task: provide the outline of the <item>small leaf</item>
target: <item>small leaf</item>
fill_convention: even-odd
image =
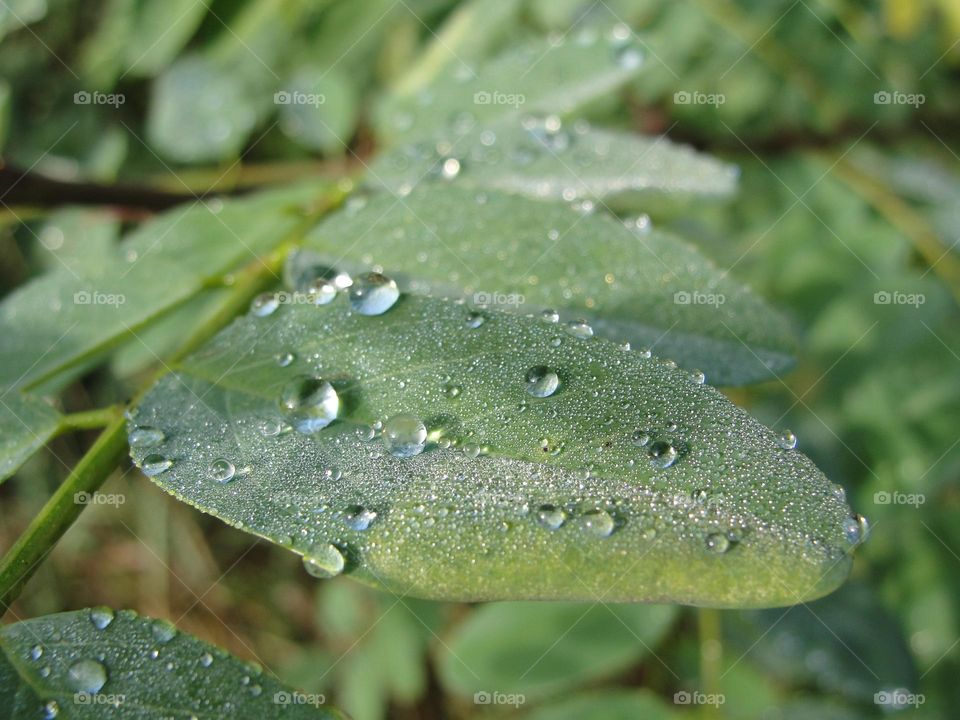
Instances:
[[[179,632],[166,622],[139,617],[133,612],[98,608],[45,616],[8,625],[0,631],[0,690],[13,717],[126,718],[186,717],[275,718],[342,718],[335,710],[321,707],[320,696],[305,695],[287,688],[255,665],[242,662],[221,649]]]
[[[55,409],[39,398],[10,391],[0,396],[0,482],[10,477],[34,453],[45,445],[57,433],[61,416]]]
[[[331,216],[308,235],[304,246],[320,254],[318,258],[304,257],[307,264],[319,260],[351,273],[374,265],[395,270],[402,287],[418,293],[457,293],[479,304],[493,304],[499,309],[539,312],[548,307],[562,312],[564,321],[586,318],[599,334],[673,359],[689,370],[702,369],[711,384],[730,385],[771,378],[791,367],[794,342],[787,321],[755,295],[728,277],[688,244],[660,230],[629,228],[606,213],[580,214],[561,204],[535,202],[522,197],[443,186],[423,186],[401,200],[385,195],[348,203],[346,210]]]
[[[5,339],[0,350],[0,388],[14,385],[28,387],[75,367],[128,339],[148,323],[199,293],[209,280],[265,255],[304,221],[300,205],[323,195],[319,185],[304,184],[238,200],[215,200],[174,209],[141,226],[97,263],[76,262],[48,273],[16,289],[0,303],[0,333]]]
[[[205,511],[302,554],[310,573],[325,577],[343,572],[399,593],[444,600],[547,599],[673,602],[727,606],[787,605],[827,593],[844,578],[860,529],[834,486],[799,452],[782,449],[777,436],[728,402],[723,395],[670,364],[644,357],[598,338],[581,339],[550,322],[465,307],[448,301],[407,295],[377,316],[392,295],[389,282],[368,280],[348,303],[343,297],[326,304],[258,302],[255,313],[234,323],[147,393],[131,422],[161,430],[163,441],[132,449],[134,459],[161,487]],[[387,421],[381,438],[372,439],[376,421]]]
[[[494,189],[539,199],[599,201],[617,209],[630,208],[651,211],[651,203],[713,197],[720,198],[732,195],[736,188],[737,168],[662,138],[648,138],[617,131],[594,129],[582,121],[569,130],[554,121],[525,118],[523,122],[513,121],[442,138],[433,144],[411,143],[381,155],[370,169],[369,180],[403,196],[422,180],[446,181],[447,167],[456,167],[455,186],[477,190]],[[437,152],[437,146],[446,150],[444,154]]]
[[[625,670],[653,651],[668,630],[677,613],[677,606],[630,604],[613,605],[572,603],[515,602],[488,604],[477,609],[455,631],[440,655],[439,670],[445,686],[453,692],[468,695],[493,692],[524,695],[528,702],[538,697],[552,697],[558,693]]]

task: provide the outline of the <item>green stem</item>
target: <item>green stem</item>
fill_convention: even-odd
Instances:
[[[95,442],[0,562],[0,608],[6,610],[19,594],[23,586],[56,543],[71,526],[86,505],[82,500],[93,495],[119,463],[124,455],[126,446],[125,418],[119,408],[113,408],[114,417]]]
[[[720,611],[712,608],[698,608],[697,614],[700,644],[700,682],[704,695],[717,697],[720,693],[722,660],[722,643]],[[706,703],[702,707],[704,718],[715,718],[720,717],[719,704]]]
[[[62,417],[57,434],[61,434],[78,431],[103,428],[110,424],[122,410],[122,406],[118,405],[68,414]]]

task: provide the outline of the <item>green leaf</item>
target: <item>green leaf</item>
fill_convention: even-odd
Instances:
[[[62,415],[41,399],[12,391],[0,395],[0,482],[8,478],[34,453],[45,445],[56,434]]]
[[[605,720],[670,720],[674,718],[686,717],[669,706],[650,690],[631,690],[610,689],[602,691],[594,691],[583,693],[545,705],[524,716],[528,720],[580,720],[584,718],[601,717]]]
[[[597,33],[590,42],[578,42],[574,38],[540,39],[514,46],[475,69],[460,63],[454,63],[429,86],[417,94],[388,96],[377,109],[375,118],[382,137],[391,143],[403,139],[433,137],[446,127],[482,125],[523,115],[567,115],[612,92],[637,76],[643,64],[643,51],[632,36],[621,39],[609,39]]]
[[[277,94],[277,101],[280,105],[280,126],[284,133],[303,146],[330,155],[340,155],[345,152],[354,133],[359,108],[357,95],[348,77],[334,68],[325,69],[317,66],[300,68],[288,82],[284,91]]]
[[[254,664],[243,662],[219,648],[182,633],[165,621],[144,619],[133,612],[99,608],[45,616],[8,625],[0,631],[0,690],[11,713],[4,717],[39,717],[100,718],[155,718],[159,716],[255,718],[341,718],[341,714],[312,702],[320,697],[301,694],[285,687]]]
[[[42,19],[48,12],[48,0],[5,0],[0,6],[0,40],[9,33],[16,31]]]
[[[780,448],[779,437],[681,369],[597,338],[578,339],[551,322],[501,313],[472,311],[456,302],[405,295],[385,315],[369,317],[353,312],[344,297],[322,307],[299,302],[281,303],[273,313],[241,318],[155,386],[142,400],[132,423],[159,429],[165,438],[151,446],[135,445],[131,453],[161,487],[210,514],[305,555],[313,572],[346,570],[358,578],[398,593],[443,600],[548,599],[671,602],[725,606],[774,606],[794,603],[830,592],[845,577],[859,529],[837,489],[800,453]],[[306,430],[309,423],[280,414],[281,394],[298,393],[320,371],[342,400],[341,420],[313,435],[281,430],[288,419]],[[433,438],[426,452],[406,459],[388,453],[369,425],[402,413],[422,418]],[[554,368],[560,384],[549,397],[534,397],[528,389],[547,394],[550,376],[530,385],[527,374],[540,367]],[[644,447],[633,437],[638,431],[651,437]]]
[[[521,122],[502,123],[485,129],[471,128],[468,132],[442,136],[435,144],[412,143],[382,154],[372,166],[369,177],[372,182],[403,196],[422,180],[447,182],[449,163],[457,170],[453,184],[461,188],[477,190],[495,189],[541,199],[563,200],[590,199],[617,209],[642,209],[650,213],[654,204],[668,199],[676,204],[694,199],[730,197],[736,189],[737,168],[662,138],[648,138],[621,132],[593,128],[581,121],[571,130],[528,118]],[[435,148],[452,149],[441,154]]]
[[[440,655],[439,670],[445,686],[453,692],[468,695],[479,693],[521,694],[529,701],[539,697],[554,697],[560,692],[626,670],[651,653],[666,633],[677,614],[677,606],[630,604],[615,605],[570,603],[514,602],[491,604],[478,608],[455,631]]]
[[[136,230],[97,264],[78,262],[46,274],[16,289],[0,303],[0,334],[6,339],[0,349],[0,387],[33,385],[72,368],[135,335],[146,324],[200,292],[208,281],[266,254],[305,222],[300,206],[323,195],[318,184],[303,184],[242,199],[193,204],[166,212]]]
[[[585,317],[599,334],[672,358],[688,370],[701,369],[712,384],[731,385],[771,378],[791,367],[794,344],[788,323],[754,294],[728,277],[690,246],[664,231],[628,227],[605,213],[579,214],[565,205],[535,202],[522,197],[443,186],[424,186],[402,199],[376,195],[365,203],[353,202],[342,212],[332,215],[309,234],[304,246],[320,254],[318,258],[303,256],[306,264],[319,260],[350,272],[376,265],[396,273],[402,286],[418,293],[463,295],[477,304],[492,303],[501,309],[539,312],[547,307],[559,310],[567,321]]]
[[[142,0],[138,4],[137,11],[131,25],[127,27],[127,41],[124,48],[124,63],[127,71],[136,76],[145,77],[156,75],[173,60],[194,33],[207,13],[209,6],[204,0]]]

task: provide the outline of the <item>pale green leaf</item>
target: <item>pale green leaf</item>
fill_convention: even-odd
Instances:
[[[801,453],[782,448],[778,434],[760,425],[713,388],[670,364],[627,351],[604,339],[577,339],[552,322],[501,313],[476,314],[458,302],[404,295],[384,316],[368,317],[352,312],[344,297],[322,307],[292,300],[269,315],[241,318],[146,394],[131,423],[160,429],[165,439],[148,447],[137,444],[131,453],[161,487],[205,511],[311,558],[312,567],[343,565],[352,576],[399,593],[444,600],[547,599],[671,602],[724,606],[790,605],[828,592],[844,579],[860,529],[837,489]],[[280,397],[290,384],[319,373],[331,382],[342,402],[340,420],[313,435],[283,429]],[[400,414],[421,417],[433,438],[426,451],[412,458],[394,457],[373,434],[369,424]],[[528,392],[528,372],[540,366],[554,369],[560,386],[547,398]],[[637,433],[650,435],[646,446],[634,438]]]
[[[284,89],[276,95],[276,101],[279,105],[280,127],[286,135],[306,148],[317,150],[329,155],[342,155],[348,147],[355,129],[359,107],[357,95],[348,76],[334,68],[312,66],[302,68],[294,74]]]
[[[0,395],[0,482],[8,478],[34,453],[45,445],[57,432],[61,417],[57,411],[41,399],[14,391],[9,391]]]

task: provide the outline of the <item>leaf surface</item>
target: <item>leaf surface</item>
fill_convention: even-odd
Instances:
[[[34,453],[45,445],[56,434],[62,415],[41,399],[11,391],[0,396],[0,482],[10,477]]]

